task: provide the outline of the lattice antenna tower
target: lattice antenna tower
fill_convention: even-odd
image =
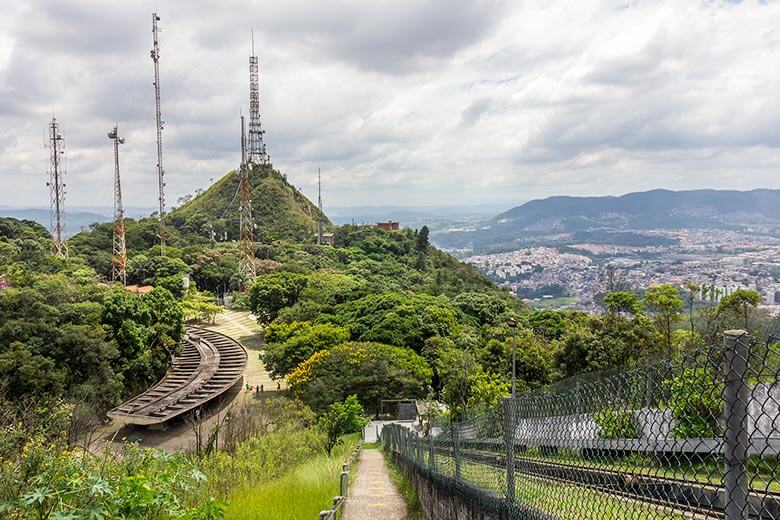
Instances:
[[[317,218],[317,243],[322,245],[323,231],[323,222],[322,218],[323,212],[322,202],[321,187],[321,172],[318,166],[318,204],[319,214]]]
[[[118,281],[125,285],[127,280],[126,266],[127,262],[124,217],[122,198],[120,175],[119,158],[119,145],[124,144],[125,140],[118,135],[118,127],[114,126],[112,130],[108,132],[108,138],[113,141],[114,161],[114,222],[112,256],[112,281]]]
[[[241,118],[241,165],[239,171],[239,201],[240,223],[239,246],[239,269],[242,285],[251,284],[256,278],[256,269],[254,249],[254,223],[252,215],[252,197],[250,179],[251,168],[247,161],[245,125],[243,114]]]
[[[250,118],[249,123],[248,162],[254,165],[268,165],[270,161],[263,138],[265,132],[262,128],[260,117],[259,67],[258,60],[254,50],[254,38],[252,33],[252,53],[249,58],[250,84]]]
[[[49,127],[48,147],[50,151],[49,178],[48,185],[50,189],[50,210],[51,220],[50,229],[52,237],[52,252],[56,257],[67,258],[68,254],[67,245],[64,240],[65,230],[64,208],[65,192],[64,175],[65,171],[63,158],[64,154],[64,142],[57,119],[53,117]]]
[[[165,215],[164,174],[162,151],[162,138],[163,122],[161,116],[161,102],[160,85],[159,62],[159,40],[158,35],[159,31],[158,24],[160,18],[156,13],[152,13],[153,48],[150,54],[154,64],[154,74],[156,129],[157,161],[158,191],[158,195],[159,209],[158,213],[159,225],[159,235],[161,251],[161,255],[165,256],[165,228],[164,219]]]

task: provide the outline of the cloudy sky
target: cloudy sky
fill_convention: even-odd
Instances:
[[[4,3],[0,24],[0,205],[47,206],[45,128],[53,113],[61,124],[67,147],[68,205],[112,205],[112,149],[106,133],[116,121],[127,140],[121,152],[125,205],[154,206],[156,198],[151,12],[157,9],[161,17],[161,62],[166,181],[169,206],[233,168],[239,160],[239,111],[248,109],[248,59],[251,27],[261,66],[261,101],[266,140],[273,163],[309,196],[316,194],[316,168],[322,165],[326,205],[510,204],[553,194],[616,194],[652,188],[780,188],[780,1],[613,0],[529,1],[480,0],[220,1],[113,2],[74,0],[19,0]]]

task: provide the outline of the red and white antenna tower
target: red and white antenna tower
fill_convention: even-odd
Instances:
[[[61,258],[67,258],[68,254],[67,245],[64,240],[65,228],[64,212],[65,186],[63,180],[65,169],[63,164],[64,144],[56,118],[53,118],[49,126],[48,148],[50,149],[49,180],[47,184],[50,188],[50,202],[51,224],[50,229],[53,241],[52,248],[52,253]]]
[[[250,118],[249,123],[248,162],[257,165],[268,165],[270,161],[263,139],[264,131],[261,124],[260,117],[259,69],[258,59],[254,52],[254,38],[252,32],[252,54],[249,58],[250,82]]]
[[[107,134],[109,139],[113,140],[114,158],[115,169],[114,170],[114,223],[112,257],[112,281],[119,281],[126,286],[126,265],[127,261],[125,233],[119,164],[119,145],[124,144],[125,140],[118,135],[118,127],[114,125],[114,128]]]
[[[250,284],[256,279],[256,269],[254,249],[254,223],[252,215],[252,197],[250,180],[249,176],[251,168],[247,161],[245,126],[243,114],[241,118],[241,165],[239,171],[239,201],[240,223],[239,246],[239,272],[241,276],[241,282],[243,286]]]
[[[160,53],[159,52],[158,27],[157,23],[161,18],[155,13],[152,14],[153,46],[151,55],[154,65],[154,76],[156,119],[157,168],[158,184],[158,193],[159,209],[158,213],[159,223],[159,235],[161,251],[161,255],[165,256],[165,227],[164,223],[165,211],[165,202],[164,189],[165,185],[162,152],[162,138],[163,122],[161,118],[161,104],[160,85],[159,62]]]

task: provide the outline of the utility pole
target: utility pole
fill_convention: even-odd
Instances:
[[[112,281],[120,281],[125,286],[127,281],[126,266],[127,261],[125,233],[121,187],[119,161],[119,145],[124,144],[125,140],[118,135],[118,127],[114,125],[114,128],[107,134],[109,139],[113,140],[114,160],[114,222],[112,256]]]
[[[248,162],[254,165],[268,165],[270,161],[263,139],[264,131],[261,124],[260,117],[259,69],[258,59],[254,50],[254,38],[252,33],[252,53],[249,58],[250,82],[250,109],[248,153]]]
[[[253,283],[256,277],[256,269],[254,249],[254,223],[252,215],[252,197],[250,179],[251,166],[247,161],[245,128],[244,117],[242,114],[241,118],[241,164],[239,170],[239,201],[240,223],[239,246],[239,272],[241,276],[241,282],[243,286]]]
[[[49,180],[46,185],[50,187],[50,206],[51,222],[50,229],[52,237],[52,252],[56,257],[67,258],[68,254],[67,245],[64,240],[65,227],[64,214],[65,186],[63,179],[65,171],[61,157],[64,153],[64,141],[55,117],[49,125],[48,147],[50,151]]]
[[[156,119],[157,170],[158,182],[158,192],[159,210],[158,214],[159,222],[159,233],[161,255],[165,256],[165,237],[164,216],[165,218],[164,174],[162,154],[162,138],[163,122],[161,118],[161,99],[160,90],[159,57],[158,22],[160,18],[156,13],[152,13],[153,49],[150,54],[154,64],[154,76]]]
[[[323,233],[323,223],[322,219],[323,211],[322,205],[321,186],[321,172],[318,166],[318,204],[319,214],[317,220],[317,243],[322,245]]]

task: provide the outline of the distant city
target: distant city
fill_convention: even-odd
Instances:
[[[499,284],[508,288],[532,306],[547,308],[572,309],[594,312],[601,310],[597,297],[610,290],[641,290],[659,284],[671,284],[681,287],[692,282],[703,286],[696,299],[715,303],[738,288],[754,289],[763,296],[765,306],[775,313],[780,312],[780,238],[763,235],[755,235],[715,229],[673,229],[642,232],[672,239],[677,245],[636,246],[584,243],[573,243],[563,247],[529,247],[501,253],[465,256],[464,260],[477,267]]]

